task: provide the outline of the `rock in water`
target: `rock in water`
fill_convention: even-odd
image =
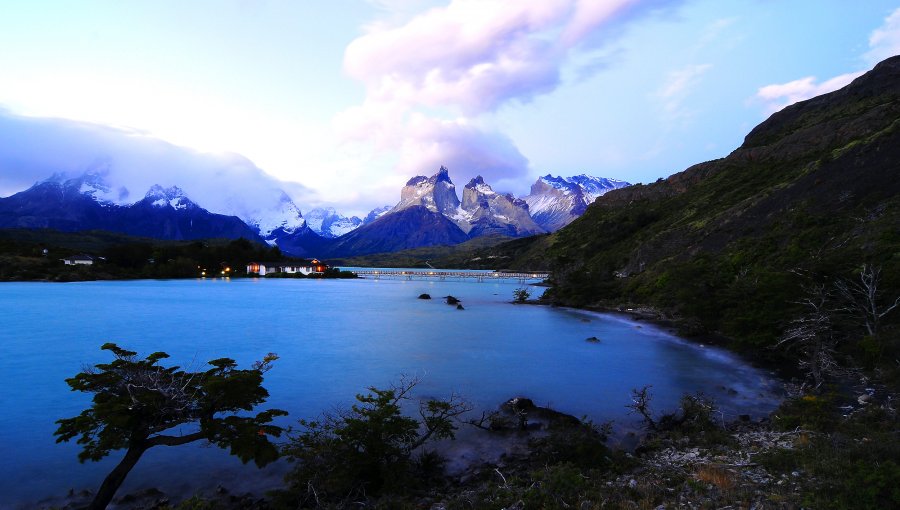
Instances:
[[[460,303],[459,299],[451,295],[447,295],[449,296],[445,296],[446,302],[447,304],[451,305],[455,305]]]
[[[429,300],[431,299],[431,296],[429,294],[425,293],[418,295],[418,299]]]

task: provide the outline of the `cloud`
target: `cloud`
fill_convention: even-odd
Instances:
[[[870,49],[864,56],[867,62],[873,65],[889,57],[900,54],[900,7],[889,15],[884,21],[883,25],[871,33],[869,40],[869,45]]]
[[[458,183],[481,174],[488,182],[493,183],[525,177],[527,173],[528,162],[508,137],[498,132],[486,131],[470,124],[464,119],[448,121],[429,118],[423,115],[416,114],[410,121],[407,135],[404,139],[397,169],[407,175],[431,175],[442,165],[447,166]]]
[[[682,98],[698,83],[700,77],[713,67],[711,64],[700,64],[696,65],[691,65],[669,73],[667,81],[661,88],[658,93],[659,97],[669,102],[673,102]]]
[[[819,82],[815,76],[810,76],[784,83],[767,85],[759,88],[755,98],[763,102],[765,115],[769,115],[797,102],[804,100],[836,90],[845,86],[864,73],[865,70],[842,74]],[[869,50],[862,56],[862,60],[870,67],[889,57],[900,54],[900,7],[887,16],[882,25],[871,33],[869,39]]]
[[[422,106],[452,106],[469,115],[492,110],[512,99],[526,100],[555,89],[560,83],[560,69],[575,50],[600,28],[614,29],[612,22],[632,12],[638,4],[655,6],[661,3],[631,0],[520,0],[513,2],[498,0],[455,0],[445,7],[431,9],[396,27],[375,25],[369,32],[350,43],[345,51],[344,66],[348,74],[366,84],[369,98]]]
[[[769,115],[797,102],[801,101],[836,90],[845,86],[864,73],[861,71],[837,76],[817,84],[817,77],[811,76],[785,83],[768,85],[760,88],[755,96],[765,103],[765,113]]]
[[[498,132],[480,128],[477,119],[513,101],[526,102],[561,87],[563,67],[595,50],[601,34],[620,35],[624,23],[665,4],[679,4],[680,0],[452,0],[448,5],[429,9],[395,24],[380,22],[368,25],[367,32],[348,44],[344,54],[345,73],[366,85],[365,101],[340,113],[333,123],[344,140],[369,142],[380,151],[397,151],[399,172],[425,173],[441,164],[457,166],[457,171],[482,174],[487,180],[526,175],[528,162],[508,137]],[[605,62],[591,61],[576,78],[604,68]],[[394,1],[378,1],[378,5],[394,5]]]
[[[119,203],[132,203],[141,199],[152,185],[179,186],[199,205],[214,212],[233,214],[251,218],[254,212],[278,202],[280,189],[287,191],[296,200],[307,200],[313,192],[299,184],[282,182],[268,175],[243,156],[231,153],[204,153],[171,144],[134,131],[68,120],[19,116],[0,110],[0,169],[0,196],[7,196],[58,173],[74,177],[90,170],[104,172],[106,181],[118,192]]]

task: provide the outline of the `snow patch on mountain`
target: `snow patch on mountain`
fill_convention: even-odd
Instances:
[[[299,208],[284,191],[280,191],[277,199],[266,204],[259,204],[251,210],[242,209],[236,204],[231,204],[234,208],[230,212],[258,231],[262,238],[269,240],[274,236],[294,233],[305,226],[306,222]]]
[[[312,230],[323,237],[330,238],[336,238],[354,230],[363,224],[363,220],[355,216],[350,217],[346,217],[336,212],[334,208],[329,207],[327,208],[316,208],[307,212],[306,217],[307,223]]]
[[[155,207],[170,207],[177,210],[182,210],[199,207],[191,201],[180,188],[176,186],[172,186],[168,188],[164,188],[158,184],[152,186],[145,196],[144,200],[149,202]]]
[[[596,198],[611,190],[631,185],[621,180],[590,176],[583,174],[570,177],[555,177],[549,174],[538,179],[531,187],[531,194],[524,198],[528,205],[531,216],[538,225],[551,232],[563,227],[581,215]]]
[[[365,225],[372,222],[388,213],[393,207],[389,205],[381,206],[370,211],[362,221],[362,224]]]

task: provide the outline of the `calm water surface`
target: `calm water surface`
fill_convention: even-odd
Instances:
[[[56,419],[77,415],[89,402],[90,396],[71,392],[64,381],[86,366],[111,359],[99,346],[110,341],[144,355],[161,349],[171,354],[171,362],[201,370],[208,359],[231,356],[244,368],[270,351],[280,356],[264,383],[271,394],[268,405],[290,411],[284,425],[351,401],[369,385],[384,386],[406,373],[422,377],[417,395],[443,397],[454,391],[463,394],[480,409],[491,409],[512,396],[523,395],[567,413],[601,420],[614,419],[623,430],[635,422],[625,409],[632,388],[652,384],[656,410],[670,409],[684,392],[702,391],[714,398],[728,415],[766,413],[777,404],[777,386],[770,376],[721,351],[690,344],[654,326],[611,315],[545,307],[508,304],[518,283],[491,282],[378,280],[265,280],[243,279],[68,283],[0,283],[0,491],[2,508],[64,494],[70,489],[96,488],[120,456],[115,454],[99,463],[78,464],[76,444],[54,444]],[[159,447],[149,450],[126,481],[123,491],[155,486],[178,494],[221,483],[237,489],[277,485],[282,468],[261,470],[246,466],[219,450],[197,444],[173,448]],[[437,298],[449,294],[459,297],[467,309],[460,311]],[[429,301],[415,299],[424,292],[436,298]],[[601,343],[585,342],[594,335]]]

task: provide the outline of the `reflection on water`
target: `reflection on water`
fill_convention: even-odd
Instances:
[[[602,421],[612,419],[625,431],[636,421],[625,412],[631,389],[651,384],[656,410],[671,409],[683,393],[701,391],[714,398],[727,415],[768,413],[777,403],[776,385],[762,372],[724,352],[687,343],[657,327],[616,316],[574,310],[509,304],[518,282],[488,282],[377,280],[245,280],[94,282],[64,284],[0,283],[0,344],[2,348],[0,439],[0,492],[15,501],[97,486],[119,457],[84,465],[76,463],[77,444],[54,445],[55,419],[77,415],[89,402],[89,396],[70,392],[64,381],[86,366],[109,360],[98,347],[109,340],[142,354],[163,350],[173,355],[170,361],[200,369],[207,360],[228,355],[244,366],[272,351],[282,357],[265,377],[271,405],[291,411],[285,425],[341,404],[346,405],[369,385],[384,386],[406,373],[422,377],[418,396],[442,396],[454,391],[464,395],[480,409],[492,409],[511,396],[522,395],[561,411]],[[125,491],[157,485],[174,492],[223,482],[238,489],[278,483],[283,465],[258,471],[214,448],[191,445],[149,450],[126,482]],[[459,296],[466,310],[444,304],[439,296]],[[415,299],[421,293],[430,293],[435,300]]]

